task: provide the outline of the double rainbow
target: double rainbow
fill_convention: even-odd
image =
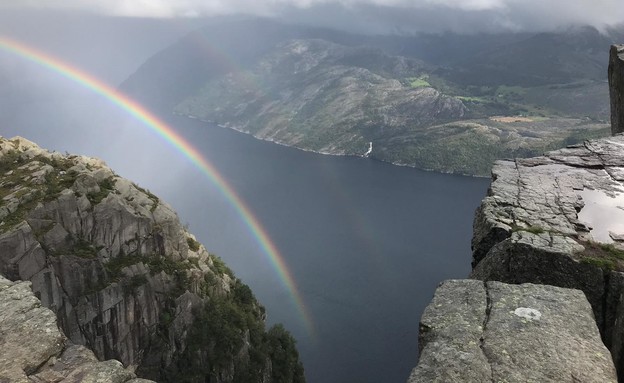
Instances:
[[[303,323],[309,335],[313,334],[312,322],[292,277],[280,252],[247,206],[214,167],[211,163],[204,158],[199,151],[171,128],[138,103],[122,93],[94,77],[54,57],[14,40],[0,36],[0,49],[19,56],[53,71],[102,96],[126,112],[162,138],[182,154],[213,182],[228,202],[232,205],[272,264],[281,281],[289,293]]]

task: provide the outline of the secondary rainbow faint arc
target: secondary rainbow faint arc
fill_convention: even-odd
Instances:
[[[167,125],[138,103],[119,91],[90,75],[54,57],[39,51],[20,42],[0,36],[0,49],[13,53],[30,61],[50,69],[71,80],[101,95],[127,112],[164,139],[182,153],[216,185],[227,200],[233,206],[270,260],[286,288],[291,296],[309,335],[313,334],[312,322],[292,277],[283,258],[276,247],[251,211],[212,165],[203,157],[199,151]]]

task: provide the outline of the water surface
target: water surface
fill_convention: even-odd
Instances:
[[[202,178],[167,186],[162,191],[202,241],[213,251],[220,255],[253,290],[267,309],[270,322],[283,322],[296,336],[309,382],[404,382],[417,359],[418,320],[438,283],[444,279],[465,277],[469,272],[473,212],[486,192],[489,180],[431,173],[360,158],[324,156],[260,141],[246,135],[183,118],[172,118],[172,125],[199,148],[248,204],[285,258],[311,317],[315,330],[312,335],[306,331],[289,297],[266,258],[231,209],[213,207],[202,195],[209,187]]]

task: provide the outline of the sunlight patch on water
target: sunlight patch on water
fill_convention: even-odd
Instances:
[[[614,243],[611,234],[624,237],[624,194],[618,194],[615,196],[611,196],[602,191],[596,190],[584,189],[580,194],[584,202],[584,206],[578,214],[578,219],[591,228],[590,234],[595,241],[606,243]]]

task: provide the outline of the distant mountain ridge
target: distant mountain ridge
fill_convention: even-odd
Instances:
[[[363,155],[389,162],[438,171],[488,176],[493,161],[498,158],[534,155],[588,138],[607,134],[606,57],[611,38],[591,28],[578,28],[560,32],[474,36],[443,35],[399,36],[362,36],[324,29],[282,25],[265,20],[254,20],[214,24],[193,33],[153,57],[122,85],[122,90],[160,110],[196,117],[287,145],[330,154]],[[367,153],[371,142],[374,149]]]
[[[196,96],[186,99],[174,109],[178,114],[199,116],[204,119],[231,126],[264,139],[274,140],[287,145],[332,154],[363,155],[371,142],[392,135],[410,125],[426,125],[438,121],[449,121],[463,117],[467,111],[461,100],[444,95],[430,87],[412,84],[422,80],[424,65],[416,60],[386,55],[375,49],[345,47],[322,40],[292,40],[283,44],[261,59],[247,72],[217,78],[206,83]]]

